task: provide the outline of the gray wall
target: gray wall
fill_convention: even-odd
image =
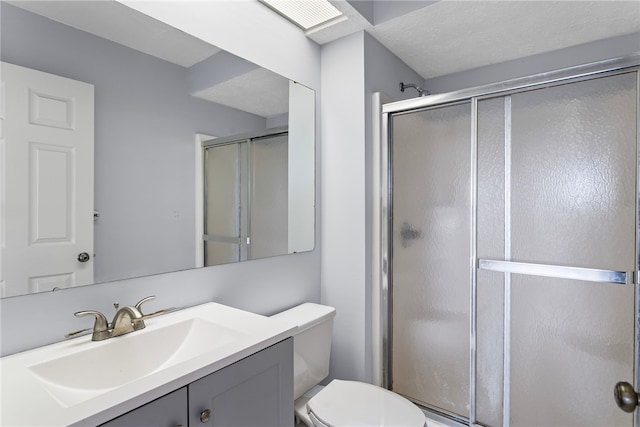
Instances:
[[[322,108],[321,112],[322,156],[321,168],[323,212],[321,225],[322,241],[322,303],[336,307],[330,378],[337,378],[368,381],[372,380],[371,361],[371,207],[373,203],[371,191],[374,184],[371,177],[372,124],[371,99],[373,92],[381,91],[395,101],[412,96],[409,92],[401,93],[398,85],[400,81],[422,83],[422,78],[366,33],[360,32],[322,46]]]
[[[158,300],[148,303],[148,311],[173,306],[190,306],[213,300],[262,314],[271,314],[302,302],[320,300],[319,233],[316,228],[316,250],[309,252],[240,263],[138,278],[55,292],[0,299],[0,354],[5,355],[63,340],[64,333],[91,326],[91,319],[75,319],[73,312],[90,308],[100,310],[110,316],[113,312],[112,303],[131,304],[147,295],[154,294]],[[228,7],[216,2],[206,2],[185,8],[177,3],[172,5],[202,18],[203,14],[199,7],[214,8],[215,19],[219,19],[212,36],[222,36],[217,46],[307,85],[317,91],[319,87],[319,49],[296,28],[259,4],[244,3]],[[155,186],[172,213],[175,200],[185,206],[192,203],[191,190],[185,190],[175,182],[193,181],[193,131],[223,136],[242,132],[235,124],[234,116],[216,110],[211,127],[201,127],[186,117],[187,124],[178,125],[180,134],[190,126],[188,148],[168,142],[152,141],[153,147],[189,167],[155,170],[156,178],[167,175],[171,178]],[[160,123],[151,114],[141,126],[140,137],[147,139],[149,128],[158,127],[161,133],[175,140],[177,134],[173,127]],[[166,97],[161,93],[150,94],[153,103],[170,101],[186,108],[183,95],[171,92]],[[169,79],[175,69],[160,70],[160,61],[153,64],[154,73],[140,72],[144,79]],[[109,67],[114,53],[110,50],[102,57],[85,63],[88,68]],[[125,144],[110,155],[119,162],[135,152],[131,146]],[[268,49],[263,45],[275,35],[284,37],[274,48]],[[81,49],[84,55],[91,55],[90,49],[84,46],[69,45],[66,50]],[[130,113],[142,105],[120,103]],[[113,191],[115,198],[128,190],[121,186]],[[244,38],[232,37],[228,34],[240,31],[248,35]],[[2,26],[10,25],[2,8]],[[147,153],[146,163],[153,163],[154,157]],[[316,218],[320,208],[319,199],[316,195]],[[234,7],[249,7],[240,14]],[[174,254],[164,261],[172,262],[176,249],[172,247]],[[63,68],[50,70],[61,75]],[[84,76],[70,75],[80,81]],[[190,17],[186,20],[190,23],[198,20]],[[180,14],[169,11],[174,18]],[[257,43],[248,42],[253,36]],[[251,16],[255,8],[255,20]],[[137,176],[145,182],[145,176]],[[137,193],[128,196],[135,199]],[[183,26],[184,31],[193,32]],[[24,64],[36,68],[35,64]]]
[[[365,283],[365,239],[366,225],[364,219],[365,206],[364,181],[365,162],[364,157],[364,70],[363,33],[359,32],[322,46],[322,96],[321,119],[322,149],[321,168],[323,212],[321,224],[322,246],[322,303],[336,307],[331,355],[330,378],[362,380],[368,377],[365,366]]]
[[[195,267],[195,133],[203,133],[218,136],[238,134],[265,128],[266,119],[189,96],[187,69],[11,6],[2,2],[2,45],[0,51],[3,61],[90,83],[95,86],[95,206],[102,216],[95,224],[94,267],[95,283],[185,269]]]

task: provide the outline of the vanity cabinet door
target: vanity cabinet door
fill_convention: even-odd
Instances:
[[[293,340],[289,338],[190,384],[189,389],[189,426],[256,427],[279,427],[294,426],[293,390]]]
[[[181,426],[187,427],[187,386],[179,389],[118,417],[100,426],[101,427],[177,427]]]

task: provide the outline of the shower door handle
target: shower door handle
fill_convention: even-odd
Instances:
[[[638,395],[632,385],[627,382],[619,382],[615,385],[614,392],[614,398],[619,408],[626,412],[634,412],[634,411],[638,405]]]

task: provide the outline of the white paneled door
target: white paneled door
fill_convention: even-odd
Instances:
[[[0,191],[2,202],[1,221],[2,237],[0,273],[2,297],[93,283],[94,93],[93,85],[2,62],[1,77],[2,92],[1,175]]]

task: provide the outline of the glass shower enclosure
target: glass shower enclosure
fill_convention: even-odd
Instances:
[[[464,423],[486,426],[640,426],[639,416],[619,410],[614,399],[614,387],[622,380],[638,386],[638,191],[639,55],[635,55],[493,85],[384,105],[382,124],[382,254],[382,313],[387,316],[382,339],[384,385],[431,411]]]

